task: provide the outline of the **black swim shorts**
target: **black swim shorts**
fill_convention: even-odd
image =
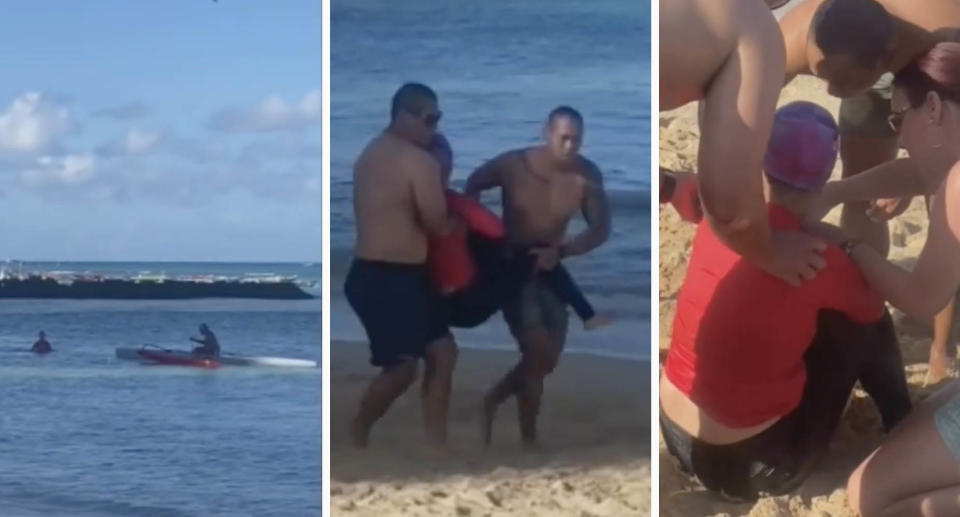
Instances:
[[[360,320],[368,336],[371,353],[371,362],[374,366],[385,367],[425,357],[428,345],[449,334],[447,311],[442,299],[432,284],[425,264],[403,264],[355,259],[346,278],[344,289],[348,301]]]

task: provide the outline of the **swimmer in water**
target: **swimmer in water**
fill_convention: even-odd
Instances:
[[[49,342],[47,341],[45,332],[40,330],[39,334],[38,339],[31,348],[31,352],[38,354],[44,354],[51,353],[53,350]]]

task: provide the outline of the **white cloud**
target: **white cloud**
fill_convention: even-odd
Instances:
[[[150,108],[144,104],[139,102],[136,102],[118,106],[106,107],[93,112],[93,116],[125,121],[140,119],[144,118],[150,114]]]
[[[24,170],[21,174],[21,180],[26,186],[39,187],[51,185],[60,185],[64,186],[79,185],[89,182],[94,176],[95,159],[92,154],[86,153],[82,154],[71,154],[63,156],[42,156],[37,159],[34,167]]]
[[[213,115],[209,125],[216,130],[228,132],[259,132],[293,130],[320,123],[321,117],[321,96],[319,90],[311,90],[299,102],[292,104],[278,96],[270,96],[253,109],[225,109]]]
[[[106,156],[131,155],[139,155],[146,154],[154,150],[162,140],[163,136],[157,132],[132,128],[126,132],[124,136],[116,140],[106,143],[97,150],[99,154]]]
[[[70,127],[70,115],[67,109],[50,101],[39,92],[26,92],[15,99],[4,113],[0,114],[0,150],[11,152],[22,152],[31,153],[46,150]]]

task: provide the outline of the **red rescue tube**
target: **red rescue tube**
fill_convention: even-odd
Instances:
[[[218,368],[221,364],[215,360],[199,357],[182,357],[172,354],[168,354],[161,351],[147,350],[145,349],[138,352],[144,358],[159,364],[189,366],[207,368]]]
[[[460,216],[471,230],[491,239],[499,239],[505,237],[505,232],[503,224],[499,217],[479,202],[462,194],[448,190],[446,196],[448,211],[453,214]]]
[[[435,284],[443,294],[449,294],[464,288],[470,284],[477,271],[467,243],[467,229],[462,228],[442,237],[430,238],[428,252],[428,268]],[[505,233],[503,225],[499,218],[480,203],[461,194],[448,190],[446,196],[449,212],[463,219],[468,229],[491,239],[499,239],[504,237]]]

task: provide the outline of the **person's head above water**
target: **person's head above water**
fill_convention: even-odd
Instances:
[[[917,168],[932,188],[938,187],[960,155],[960,43],[942,41],[898,73],[894,80],[894,88],[891,104],[890,124],[899,134],[900,145],[915,159],[920,160],[924,165]]]
[[[39,337],[39,339],[43,340],[47,337],[46,336],[45,332],[41,330],[38,335]]]
[[[808,35],[807,48],[807,59],[811,70],[814,74],[827,82],[829,94],[839,97],[848,97],[868,90],[887,70],[887,61],[895,43],[894,20],[882,5],[875,0],[825,0],[814,13]]]
[[[584,130],[584,123],[582,115],[572,107],[566,106],[559,106],[551,111],[547,118],[544,130],[544,136],[547,147],[554,159],[558,161],[569,161],[577,157],[582,143]]]
[[[453,151],[447,138],[442,133],[438,132],[434,134],[427,148],[428,152],[436,159],[440,166],[442,180],[444,185],[448,184],[452,173],[453,161]]]
[[[798,101],[783,106],[776,112],[767,149],[764,158],[764,171],[769,183],[773,200],[797,211],[804,211],[804,206],[817,196],[829,178],[836,162],[838,150],[839,129],[832,115],[824,108],[816,104],[804,101]]]
[[[206,323],[201,323],[198,328],[199,332],[201,333],[205,333],[209,332],[209,328]]]
[[[399,88],[393,97],[391,105],[391,120],[390,127],[395,132],[421,146],[426,147],[435,133],[442,114],[439,109],[437,95],[432,89],[425,85],[418,83],[406,83]]]

